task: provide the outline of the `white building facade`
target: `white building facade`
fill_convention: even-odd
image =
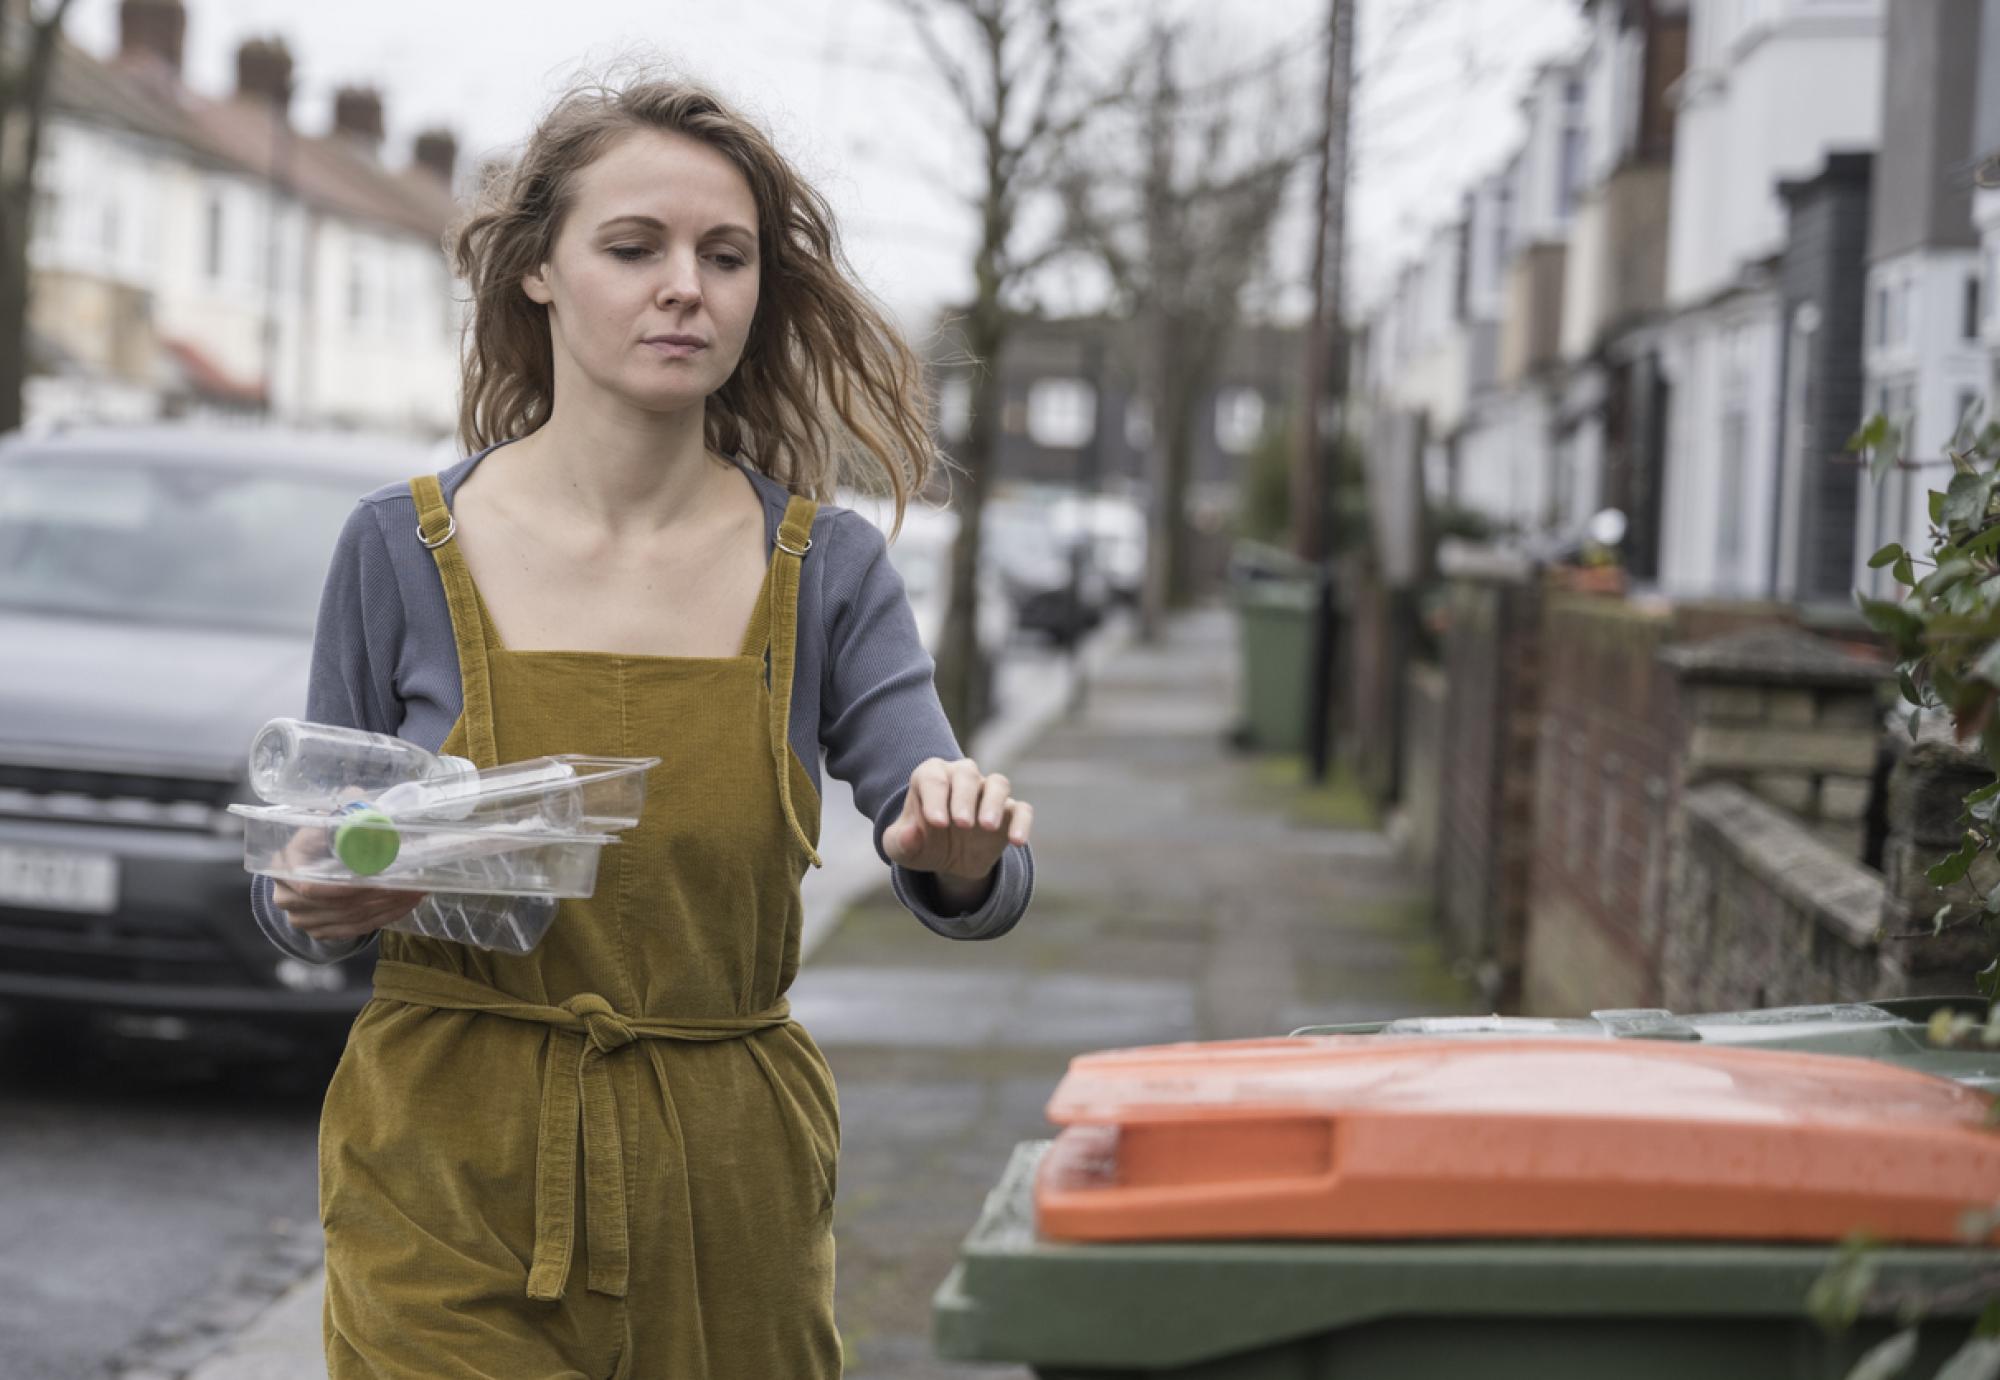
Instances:
[[[1867,412],[1884,414],[1897,428],[1907,466],[1860,489],[1856,524],[1855,579],[1885,593],[1888,573],[1867,571],[1867,556],[1887,541],[1922,547],[1929,531],[1927,493],[1950,478],[1945,450],[1964,419],[1978,406],[1985,387],[1979,240],[1972,218],[1971,181],[1962,174],[1971,153],[1981,0],[1922,0],[1889,8],[1885,45],[1884,121],[1872,195],[1864,348]]]
[[[1662,334],[1662,364],[1669,395],[1660,584],[1675,594],[1758,597],[1771,593],[1776,562],[1781,358],[1783,348],[1780,297],[1768,267],[1784,247],[1787,226],[1778,184],[1817,173],[1831,153],[1873,149],[1880,135],[1884,0],[1694,0],[1689,10],[1689,67],[1680,87],[1672,180],[1666,294],[1671,317]]]
[[[332,133],[316,138],[291,128],[288,109],[271,93],[290,89],[290,57],[272,43],[247,43],[239,54],[239,88],[229,99],[211,100],[181,86],[176,2],[153,0],[126,8],[122,53],[108,62],[70,49],[59,64],[44,141],[33,244],[33,320],[42,367],[28,385],[29,424],[69,419],[134,420],[191,413],[444,436],[456,426],[461,309],[442,251],[441,238],[455,211],[451,188],[455,151],[447,134],[427,134],[417,163],[395,170],[380,163],[380,100],[368,92],[343,92]]]

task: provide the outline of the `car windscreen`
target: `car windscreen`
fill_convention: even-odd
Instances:
[[[334,541],[358,497],[369,487],[349,477],[310,471],[274,471],[186,462],[21,457],[0,464],[0,609],[166,625],[310,634]]]

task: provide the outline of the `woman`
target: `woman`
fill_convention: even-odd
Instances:
[[[819,749],[870,816],[899,897],[931,930],[961,939],[995,938],[1019,920],[1032,890],[1031,808],[957,751],[883,537],[861,516],[813,502],[832,489],[843,454],[882,471],[900,506],[930,473],[926,421],[914,357],[843,271],[828,210],[759,132],[708,94],[682,83],[647,82],[565,98],[453,241],[455,265],[475,292],[460,422],[468,460],[362,499],[342,535],[322,602],[307,717],[386,731],[489,765],[556,752],[657,757],[644,820],[606,854],[592,898],[566,902],[537,952],[513,956],[383,932],[374,996],[356,1020],[323,1108],[319,1164],[328,1267],[324,1334],[332,1377],[813,1377],[838,1375],[831,1222],[839,1132],[835,1087],[819,1049],[786,1012],[801,930],[800,877],[817,858]],[[415,894],[264,882],[255,898],[261,924],[289,952],[325,963],[348,955],[416,904]]]

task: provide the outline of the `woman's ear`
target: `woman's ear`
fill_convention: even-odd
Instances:
[[[523,276],[521,280],[522,291],[533,301],[547,306],[553,298],[547,282],[547,265],[544,264],[532,272]]]

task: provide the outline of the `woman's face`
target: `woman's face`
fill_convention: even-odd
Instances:
[[[531,300],[547,304],[559,391],[566,380],[649,411],[670,412],[698,404],[730,378],[743,353],[759,297],[758,211],[747,179],[722,153],[699,141],[676,133],[646,130],[626,135],[575,176],[573,202],[547,262],[521,284]]]

